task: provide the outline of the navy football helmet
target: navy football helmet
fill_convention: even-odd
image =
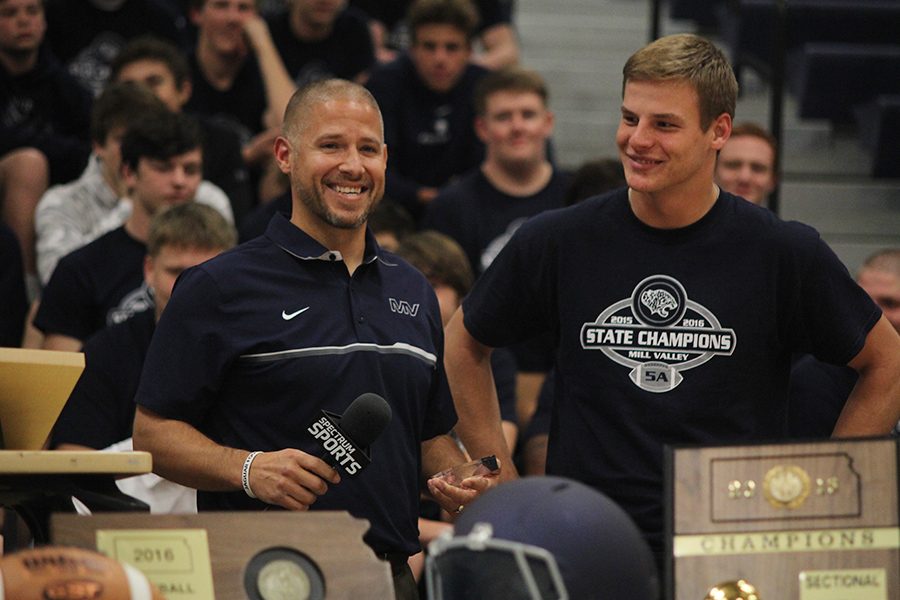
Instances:
[[[525,478],[499,485],[475,500],[459,516],[452,531],[434,541],[429,547],[426,570],[428,596],[429,600],[584,600],[588,599],[607,600],[656,600],[659,596],[659,582],[653,557],[638,528],[624,511],[604,494],[573,480],[547,476]]]

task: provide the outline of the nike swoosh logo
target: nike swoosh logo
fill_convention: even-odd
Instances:
[[[292,319],[298,315],[304,312],[310,308],[309,306],[298,310],[292,313],[288,313],[285,311],[282,312],[282,318],[287,321]]]

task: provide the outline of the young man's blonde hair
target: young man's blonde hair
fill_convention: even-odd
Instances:
[[[626,83],[630,81],[687,81],[698,94],[701,127],[705,131],[719,115],[726,113],[734,118],[738,89],[738,84],[731,66],[723,52],[707,39],[693,34],[675,34],[658,39],[639,50],[630,57],[623,68],[623,96]]]
[[[233,226],[216,210],[206,205],[195,202],[188,203],[174,206],[156,215],[150,224],[147,246],[147,254],[152,257],[157,257],[163,247],[173,247],[181,249],[225,250],[235,246],[238,237]]]

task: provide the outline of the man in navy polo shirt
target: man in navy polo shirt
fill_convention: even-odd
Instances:
[[[623,506],[642,529],[660,560],[663,553],[663,445],[743,443],[785,436],[791,353],[805,350],[828,362],[850,364],[861,376],[832,433],[840,437],[887,434],[900,416],[900,337],[815,231],[801,224],[783,222],[767,210],[719,190],[712,180],[717,154],[730,136],[738,86],[727,58],[707,40],[691,34],[663,37],[638,51],[626,62],[620,123],[616,139],[628,186],[561,210],[542,213],[523,224],[478,282],[447,328],[447,368],[459,417],[457,431],[471,454],[495,453],[508,460],[490,382],[489,351],[549,331],[556,341],[555,385],[546,472],[589,483]],[[505,469],[506,477],[515,477],[515,469]]]
[[[365,539],[376,553],[392,561],[398,597],[417,597],[405,558],[419,550],[417,536],[420,478],[466,461],[448,433],[456,419],[444,375],[441,321],[438,303],[429,282],[408,264],[379,248],[365,222],[383,193],[387,154],[378,104],[364,88],[343,80],[325,80],[307,86],[294,95],[286,111],[282,135],[276,139],[275,156],[281,170],[291,177],[292,218],[275,214],[265,234],[182,274],[156,330],[136,397],[134,448],[153,452],[155,473],[198,490],[199,510],[259,510],[275,505],[291,510],[324,509],[345,510],[372,523]],[[354,474],[340,474],[319,458],[323,449],[306,429],[326,410],[341,415],[354,398],[369,391],[381,395],[391,406],[393,419],[371,446],[371,464]],[[430,480],[428,489],[445,510],[458,512],[492,481],[477,477],[461,488]]]

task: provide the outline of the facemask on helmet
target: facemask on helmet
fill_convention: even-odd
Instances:
[[[475,525],[471,532],[465,536],[453,537],[452,532],[447,532],[430,545],[427,566],[428,597],[434,600],[450,600],[456,598],[471,600],[488,600],[498,598],[513,600],[568,600],[568,594],[555,559],[551,553],[542,548],[521,543],[493,538],[493,530],[491,524],[482,522]]]

